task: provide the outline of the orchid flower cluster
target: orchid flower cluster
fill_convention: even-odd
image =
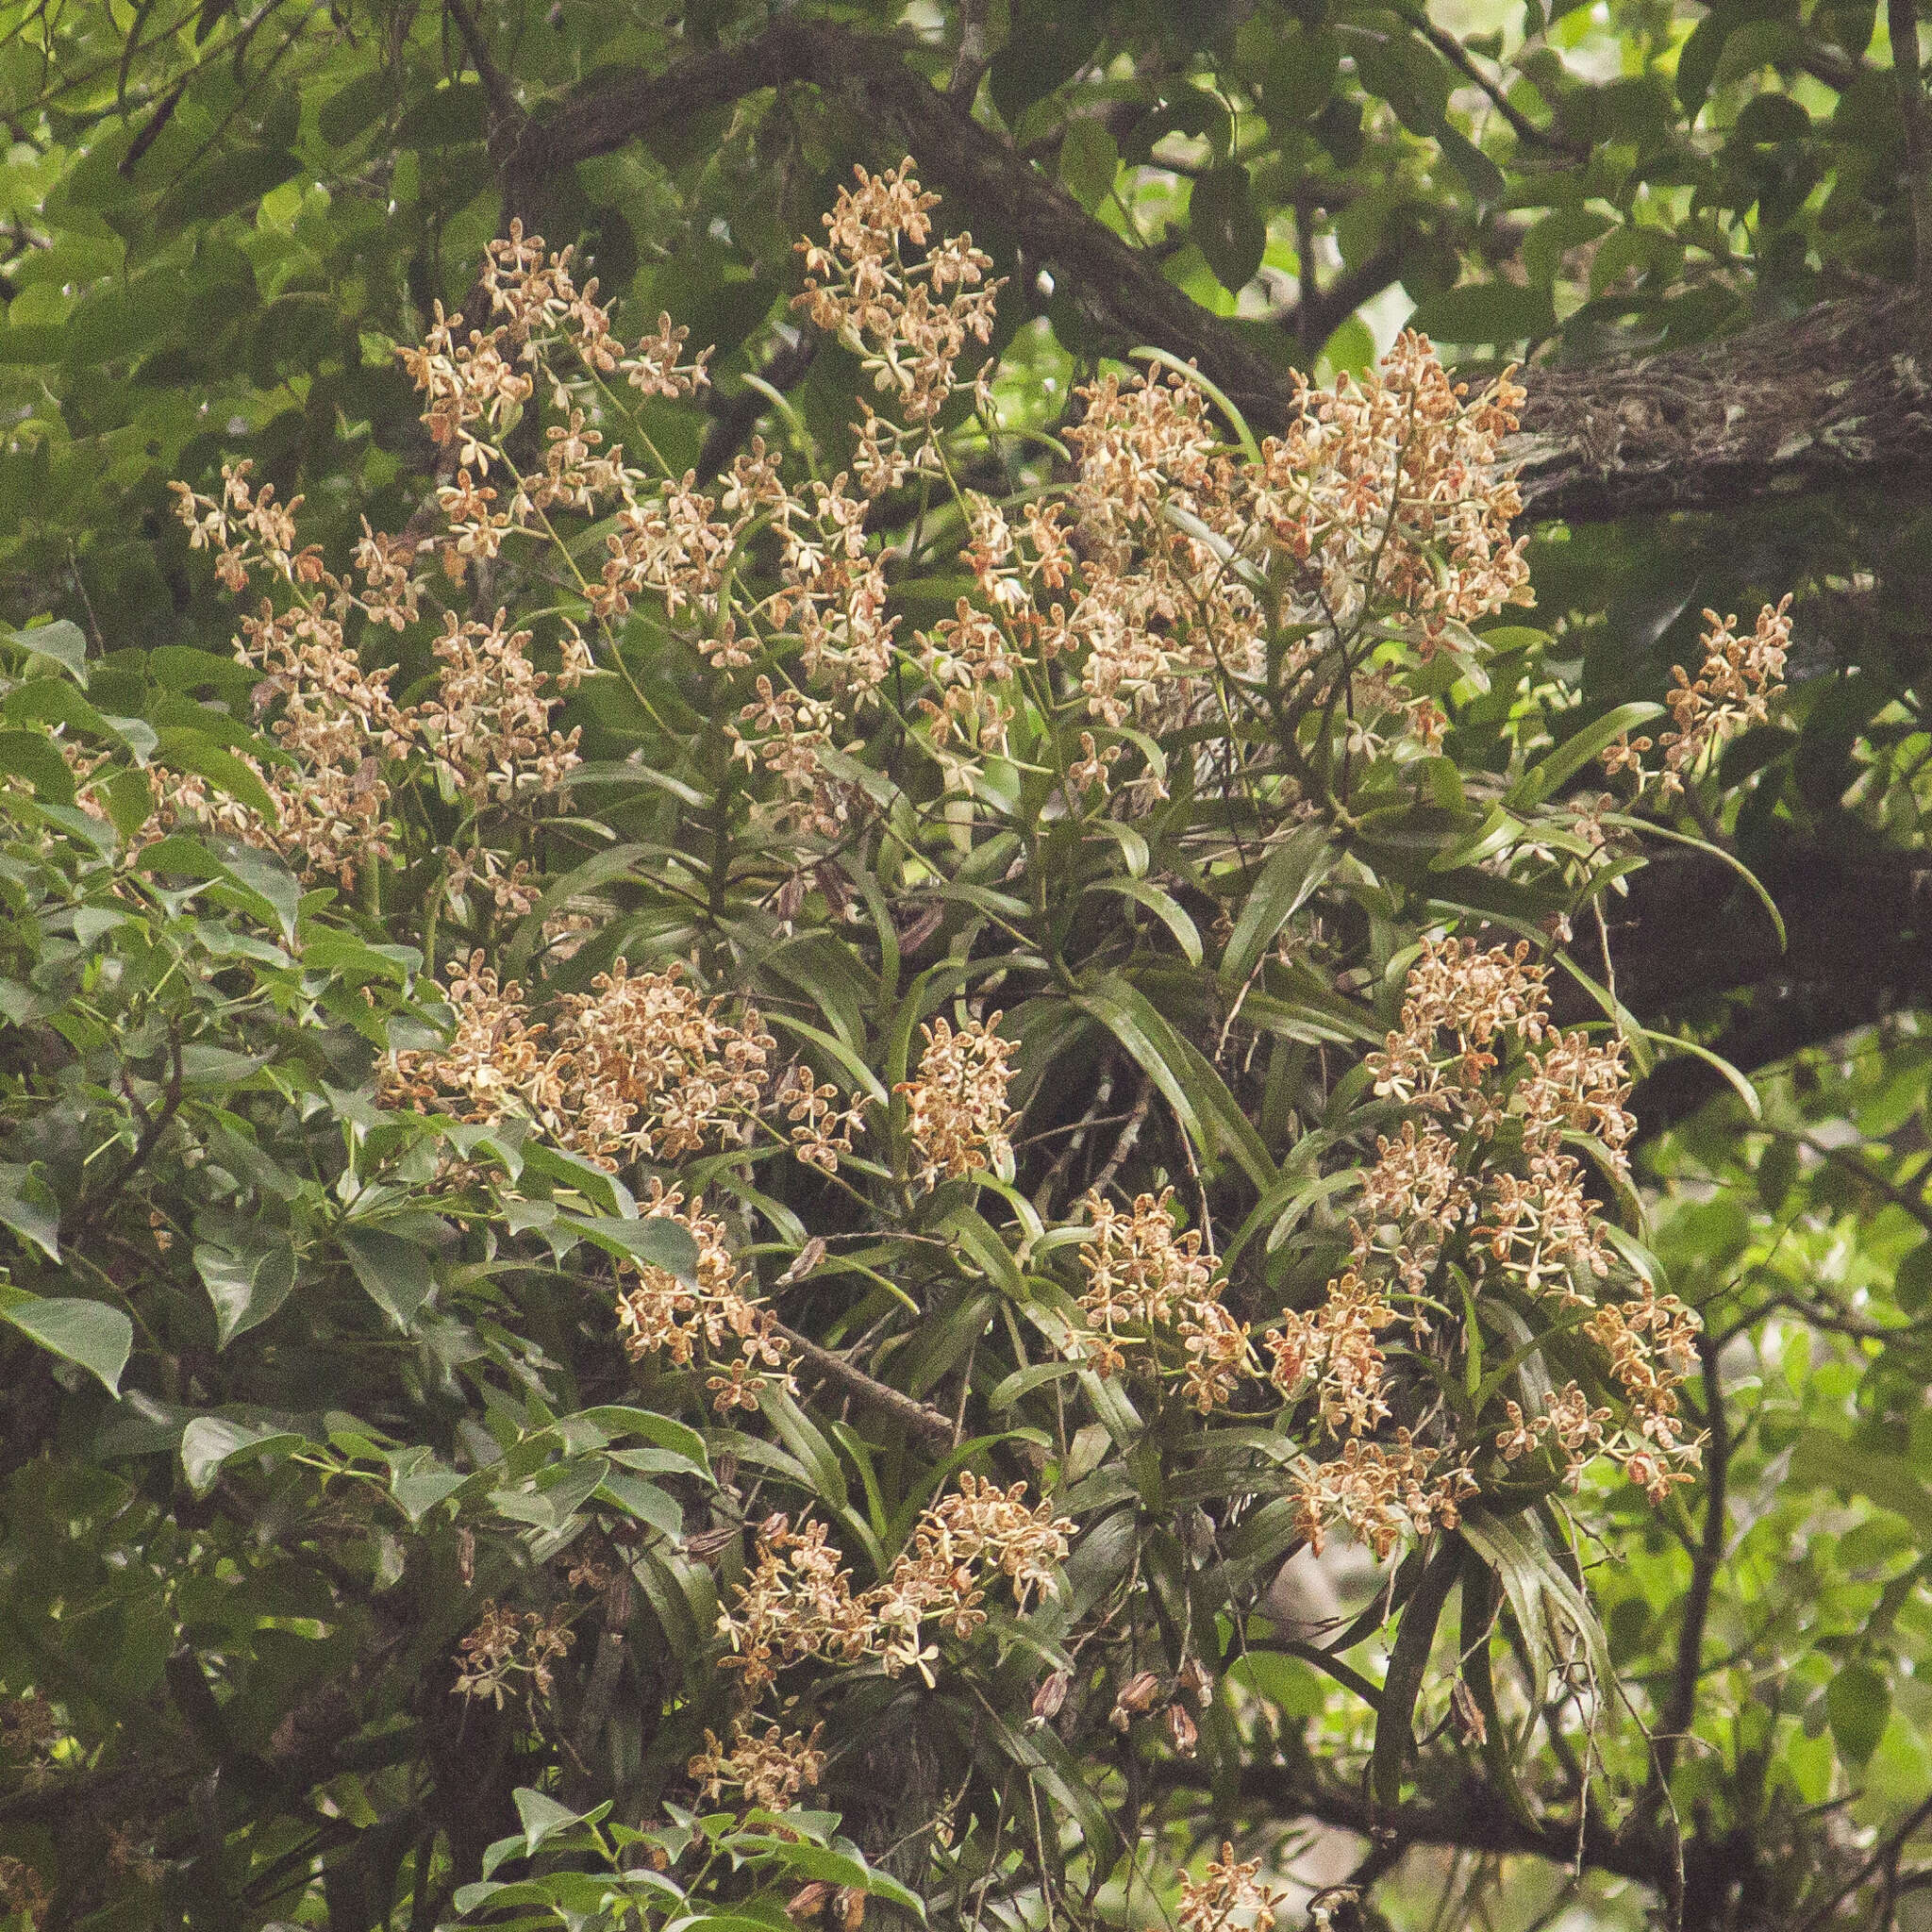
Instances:
[[[1790,594],[1762,608],[1751,635],[1740,637],[1737,618],[1707,608],[1702,614],[1708,628],[1700,639],[1706,656],[1695,678],[1682,666],[1674,666],[1667,703],[1674,724],[1656,740],[1624,734],[1604,753],[1603,763],[1608,774],[1632,773],[1641,791],[1654,781],[1662,796],[1677,796],[1726,741],[1769,719],[1772,706],[1785,691],[1784,675],[1791,640]],[[1660,748],[1662,766],[1654,771],[1644,764],[1643,754]]]
[[[225,469],[220,502],[175,483],[176,507],[193,548],[210,550],[225,586],[260,598],[255,612],[242,616],[233,655],[261,675],[253,694],[258,716],[269,711],[280,758],[273,762],[239,754],[266,791],[271,810],[211,792],[204,779],[165,773],[151,836],[185,822],[203,821],[291,860],[305,880],[332,879],[350,890],[368,868],[395,861],[401,847],[398,778],[414,763],[470,808],[444,874],[454,896],[480,878],[497,908],[521,916],[536,904],[526,859],[503,861],[483,835],[484,821],[549,794],[579,762],[577,731],[558,731],[553,715],[591,668],[588,646],[574,633],[563,640],[557,672],[539,671],[527,656],[533,633],[510,628],[505,608],[486,623],[445,609],[430,650],[439,667],[432,689],[418,705],[400,706],[391,694],[391,669],[364,665],[352,627],[363,637],[411,630],[425,620],[425,589],[414,574],[414,546],[364,528],[353,575],[333,573],[314,544],[296,549],[302,498],[279,503],[272,485],[255,486],[245,462]]]
[[[843,1669],[873,1659],[891,1678],[913,1670],[931,1687],[940,1654],[927,1630],[965,1642],[985,1624],[987,1593],[1004,1579],[1022,1612],[1035,1595],[1058,1593],[1057,1572],[1075,1525],[1044,1504],[1028,1507],[1024,1482],[1003,1490],[964,1471],[956,1489],[921,1511],[906,1550],[874,1589],[855,1593],[841,1553],[820,1522],[808,1522],[795,1531],[784,1515],[774,1516],[758,1528],[756,1563],[717,1624],[728,1646],[720,1666],[736,1676],[746,1708],[776,1690],[783,1673],[808,1658]],[[705,1751],[691,1758],[689,1774],[712,1799],[727,1787],[742,1790],[746,1804],[778,1809],[824,1774],[817,1727],[808,1734],[773,1724],[758,1737],[745,1715],[722,1741],[708,1729]]]
[[[1408,975],[1400,1025],[1368,1062],[1376,1092],[1412,1110],[1398,1135],[1380,1138],[1377,1159],[1363,1179],[1349,1263],[1312,1315],[1291,1314],[1265,1341],[1274,1360],[1270,1380],[1288,1398],[1312,1392],[1324,1428],[1345,1437],[1355,1457],[1307,1474],[1301,1507],[1311,1541],[1337,1517],[1385,1549],[1405,1516],[1419,1532],[1429,1518],[1453,1526],[1458,1504],[1478,1489],[1468,1466],[1477,1445],[1426,1450],[1400,1431],[1393,1454],[1370,1439],[1392,1409],[1388,1359],[1374,1337],[1406,1316],[1419,1344],[1461,1292],[1475,1309],[1498,1293],[1553,1306],[1555,1313],[1594,1306],[1585,1331],[1606,1350],[1630,1415],[1621,1429],[1572,1382],[1530,1425],[1513,1401],[1499,1446],[1507,1459],[1547,1444],[1574,1482],[1591,1453],[1608,1454],[1657,1502],[1698,1466],[1701,1441],[1683,1430],[1675,1396],[1699,1324],[1691,1311],[1640,1275],[1632,1301],[1596,1300],[1619,1256],[1573,1141],[1582,1141],[1613,1180],[1628,1182],[1629,1084],[1622,1042],[1558,1030],[1549,1019],[1548,967],[1531,960],[1527,942],[1482,949],[1469,941],[1425,941]],[[1417,1487],[1421,1470],[1441,1459],[1426,1490]]]
[[[1692,1477],[1702,1443],[1681,1422],[1677,1391],[1701,1328],[1696,1313],[1640,1276],[1625,1299],[1596,1299],[1620,1257],[1573,1141],[1581,1141],[1614,1180],[1628,1182],[1629,1084],[1622,1044],[1556,1028],[1549,1017],[1548,967],[1531,960],[1527,943],[1481,949],[1472,941],[1425,941],[1408,973],[1400,1025],[1369,1060],[1374,1092],[1409,1111],[1362,1176],[1348,1260],[1311,1311],[1287,1310],[1258,1343],[1224,1305],[1220,1264],[1196,1229],[1179,1233],[1171,1194],[1138,1197],[1129,1215],[1094,1196],[1082,1255],[1084,1328],[1069,1343],[1099,1374],[1122,1373],[1129,1350],[1178,1343],[1185,1394],[1205,1417],[1259,1382],[1292,1407],[1310,1407],[1318,1432],[1340,1441],[1339,1455],[1303,1461],[1293,1477],[1300,1529],[1316,1549],[1339,1522],[1383,1557],[1403,1538],[1457,1525],[1461,1505],[1478,1492],[1476,1440],[1424,1441],[1396,1417],[1407,1404],[1382,1336],[1406,1322],[1417,1347],[1448,1331],[1458,1289],[1474,1305],[1501,1292],[1549,1305],[1557,1316],[1590,1306],[1583,1326],[1626,1406],[1624,1424],[1572,1381],[1531,1417],[1511,1398],[1495,1446],[1507,1462],[1548,1450],[1573,1485],[1593,1456],[1607,1455],[1656,1502]]]
[[[434,694],[405,708],[351,645],[346,625],[405,633],[432,614],[420,557],[436,556],[447,583],[482,587],[517,544],[533,543],[573,571],[611,669],[627,677],[622,629],[642,604],[721,681],[734,758],[767,787],[754,808],[775,834],[806,843],[844,839],[878,810],[850,762],[892,678],[905,746],[931,758],[943,791],[967,792],[1019,742],[1063,758],[1065,809],[1134,812],[1166,791],[1148,737],[1222,709],[1290,718],[1286,732],[1231,735],[1222,782],[1304,812],[1331,724],[1348,755],[1399,741],[1429,750],[1441,715],[1407,679],[1442,650],[1471,651],[1470,624],[1529,599],[1517,491],[1499,458],[1521,392],[1507,376],[1473,402],[1419,335],[1403,335],[1381,369],[1318,393],[1301,378],[1286,433],[1232,445],[1191,371],[1103,375],[1082,388],[1069,486],[1009,508],[955,482],[941,419],[960,392],[997,435],[988,374],[961,372],[967,349],[990,341],[998,283],[969,235],[938,240],[909,162],[841,191],[821,242],[803,243],[808,319],[858,352],[890,414],[863,406],[854,470],[792,487],[777,454],[756,441],[716,485],[625,458],[618,391],[685,400],[709,380],[671,318],[626,350],[591,283],[518,225],[489,248],[487,327],[439,311],[422,345],[400,352],[448,468],[436,494],[442,530],[410,543],[364,532],[353,583],[300,544],[295,511],[233,471],[221,504],[181,491],[181,513],[230,588],[280,585],[241,640],[300,782],[261,766],[297,827],[330,821],[302,841],[309,865],[340,875],[393,855],[396,768],[416,755],[477,823],[558,783],[579,756],[550,714],[599,658],[566,616],[554,676],[531,668],[531,633],[441,610]],[[1585,1133],[1620,1174],[1631,1129],[1619,1052],[1550,1028],[1542,966],[1468,944],[1424,945],[1399,1030],[1373,1063],[1376,1092],[1408,1110],[1364,1177],[1350,1259],[1312,1312],[1289,1311],[1257,1343],[1224,1304],[1215,1256],[1176,1229],[1169,1197],[1089,1203],[1085,1349],[1103,1374],[1164,1327],[1179,1344],[1188,1400],[1207,1416],[1257,1384],[1311,1410],[1342,1452],[1302,1477],[1308,1536],[1343,1521],[1376,1547],[1456,1520],[1474,1450],[1394,1432],[1384,1335],[1406,1315],[1419,1340],[1448,1274],[1572,1301],[1610,1268],[1602,1224],[1566,1136]],[[445,1046],[391,1053],[381,1074],[390,1102],[486,1124],[520,1112],[561,1146],[611,1170],[750,1142],[762,1128],[831,1175],[868,1117],[800,1065],[777,1079],[756,1011],[729,1023],[673,969],[631,977],[624,961],[541,1018],[476,955],[447,982],[457,1024]],[[703,1202],[656,1182],[647,1212],[676,1218],[699,1246],[694,1284],[640,1263],[618,1296],[625,1347],[705,1371],[720,1408],[752,1407],[789,1351]],[[1593,1318],[1639,1433],[1626,1441],[1574,1388],[1533,1419],[1511,1413],[1507,1452],[1608,1450],[1657,1495],[1695,1463],[1671,1393],[1690,1317],[1663,1298]],[[909,1178],[923,1190],[1010,1164],[1009,1058],[998,1017],[931,1022],[903,1101]],[[869,519],[885,497],[939,481],[958,497],[973,594],[903,639]],[[1761,714],[1789,635],[1781,606],[1746,642],[1719,625],[1699,679],[1679,679],[1666,782],[1698,762],[1719,734]],[[484,854],[462,863],[512,912],[535,904],[520,860]],[[531,414],[547,415],[534,457],[513,454]]]

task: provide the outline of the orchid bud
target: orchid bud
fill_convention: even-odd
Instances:
[[[1049,1722],[1058,1715],[1063,1707],[1071,1683],[1071,1672],[1059,1669],[1050,1674],[1037,1689],[1031,1703],[1031,1716],[1036,1723]]]
[[[1183,1757],[1191,1757],[1194,1756],[1198,1740],[1198,1729],[1192,1718],[1181,1704],[1174,1703],[1167,1707],[1166,1719],[1170,1739],[1176,1753]]]
[[[1213,1680],[1198,1657],[1189,1657],[1178,1672],[1178,1686],[1192,1696],[1203,1710],[1211,1706],[1213,1694]]]
[[[1159,1680],[1152,1671],[1141,1671],[1127,1681],[1119,1691],[1109,1721],[1117,1730],[1125,1731],[1132,1716],[1142,1714],[1151,1708],[1158,1696]]]

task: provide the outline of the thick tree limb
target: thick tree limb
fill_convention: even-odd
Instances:
[[[1780,951],[1776,931],[1754,894],[1719,860],[1695,855],[1659,857],[1632,879],[1632,891],[1610,925],[1620,996],[1648,1024],[1724,1016],[1723,996],[1747,990],[1753,992],[1710,1043],[1746,1073],[1787,1058],[1796,1051],[1916,1005],[1932,1005],[1932,869],[1910,854],[1882,852],[1848,855],[1792,847],[1754,857],[1754,869],[1780,908],[1790,943]],[[1640,1089],[1635,1105],[1645,1134],[1669,1126],[1724,1088],[1719,1074],[1687,1056],[1665,1063]]]
[[[1523,494],[1529,515],[1581,521],[1679,509],[1724,510],[1753,500],[1860,483],[1932,483],[1932,338],[1924,307],[1911,291],[1825,304],[1796,319],[1769,322],[1701,347],[1574,370],[1533,368],[1521,377],[1528,393],[1512,454],[1523,463]]]
[[[1306,1818],[1391,1846],[1440,1845],[1490,1854],[1524,1856],[1602,1871],[1663,1890],[1674,1855],[1657,1831],[1613,1832],[1592,1807],[1586,1809],[1582,1830],[1560,1818],[1540,1823],[1518,1814],[1496,1790],[1473,1774],[1455,1778],[1452,1786],[1391,1807],[1377,1806],[1362,1791],[1283,1764],[1250,1763],[1239,1772],[1238,1799],[1283,1821]],[[1208,1777],[1198,1766],[1182,1761],[1160,1763],[1155,1774],[1161,1786],[1206,1790]]]
[[[762,89],[801,82],[859,97],[883,151],[914,155],[924,181],[945,192],[978,229],[1001,229],[1019,246],[1029,273],[1048,268],[1086,308],[1096,327],[1124,346],[1147,343],[1192,357],[1260,428],[1278,428],[1286,420],[1289,393],[1284,356],[1294,336],[1293,325],[1242,325],[1210,315],[960,105],[944,97],[906,64],[900,42],[819,22],[786,19],[736,46],[693,57],[665,72],[604,88],[525,127],[505,146],[500,158],[511,181],[534,185],[551,173]],[[1325,297],[1307,329],[1318,341],[1349,312]],[[1363,297],[1349,286],[1350,308]]]
[[[1473,1774],[1441,1776],[1416,1798],[1394,1807],[1377,1807],[1360,1791],[1276,1764],[1249,1764],[1239,1773],[1238,1799],[1279,1820],[1307,1818],[1357,1834],[1385,1848],[1434,1845],[1501,1856],[1527,1856],[1576,1870],[1591,1869],[1639,1883],[1665,1900],[1675,1890],[1678,1852],[1675,1831],[1631,1821],[1613,1830],[1593,1807],[1586,1807],[1581,1824],[1558,1818],[1538,1821],[1518,1815],[1493,1787]],[[1719,1838],[1697,1834],[1682,1843],[1683,1888],[1672,1919],[1685,1932],[1735,1932],[1736,1927],[1768,1925],[1766,1860],[1794,1856],[1788,1845],[1773,1853],[1747,1833],[1736,1830]],[[1822,1927],[1877,1869],[1869,1861],[1842,1890],[1834,1884],[1824,1908],[1804,1928]],[[1168,1785],[1206,1787],[1206,1776],[1191,1765],[1161,1766],[1161,1780]],[[1822,1871],[1836,1870],[1832,1848],[1820,1839],[1805,1846]]]

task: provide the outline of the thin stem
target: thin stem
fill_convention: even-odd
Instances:
[[[1928,172],[1928,140],[1924,96],[1921,74],[1916,0],[1887,0],[1887,17],[1896,91],[1904,134],[1907,187],[1912,219],[1914,283],[1922,294],[1932,289],[1932,172]]]

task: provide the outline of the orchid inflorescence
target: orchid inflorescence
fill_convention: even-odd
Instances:
[[[630,399],[691,400],[710,377],[669,316],[629,348],[572,259],[516,225],[488,251],[485,323],[438,309],[422,343],[398,351],[442,465],[423,533],[364,533],[343,575],[300,541],[298,511],[237,465],[216,501],[178,486],[180,515],[229,590],[258,598],[236,640],[277,749],[249,761],[271,812],[165,774],[148,837],[198,818],[346,889],[404,853],[411,784],[461,816],[437,874],[452,909],[534,922],[557,962],[587,941],[592,922],[542,893],[533,835],[582,760],[582,729],[558,715],[587,678],[619,678],[649,708],[632,667],[646,633],[703,688],[742,824],[787,869],[769,909],[789,936],[811,879],[839,917],[856,917],[839,855],[868,837],[898,841],[922,879],[973,845],[972,807],[1024,770],[1053,780],[1041,820],[1124,835],[1180,784],[1279,833],[1327,812],[1347,823],[1357,760],[1414,771],[1442,741],[1445,691],[1486,648],[1470,626],[1530,601],[1518,491],[1502,456],[1522,394],[1507,374],[1473,400],[1421,335],[1404,332],[1379,368],[1317,391],[1300,375],[1283,434],[1233,438],[1193,370],[1103,373],[1081,387],[1061,477],[1000,502],[960,480],[965,440],[1000,441],[995,377],[961,362],[991,341],[998,283],[970,236],[938,238],[909,162],[846,188],[804,256],[803,317],[857,355],[870,381],[849,468],[799,482],[761,438],[712,480],[667,465],[628,412]],[[1699,1466],[1676,1392],[1700,1339],[1697,1315],[1646,1276],[1591,1190],[1628,1184],[1634,1126],[1624,1043],[1556,1024],[1544,955],[1429,930],[1403,956],[1399,1019],[1363,1065],[1377,1128],[1317,1294],[1251,1325],[1252,1283],[1223,1266],[1205,1212],[1188,1227],[1174,1191],[1091,1190],[1061,1226],[1082,1275],[1056,1343],[1085,1375],[1174,1385],[1192,1424],[1263,1420],[1299,1445],[1283,1488],[1307,1543],[1345,1528],[1376,1557],[1456,1528],[1492,1478],[1577,1482],[1600,1456],[1661,1502]],[[479,1129],[511,1123],[637,1190],[636,1211],[690,1236],[694,1268],[621,1258],[610,1298],[628,1359],[695,1378],[724,1424],[789,1404],[805,1370],[739,1239],[731,1174],[785,1157],[894,1224],[1014,1180],[1023,1029],[979,997],[930,1005],[886,1081],[784,1056],[721,945],[635,969],[623,954],[568,992],[507,977],[479,942],[442,970],[442,1037],[386,1051],[375,1073],[384,1106]],[[1053,1591],[1074,1523],[965,1471],[859,1589],[825,1523],[770,1516],[717,1626],[732,1717],[687,1767],[705,1794],[780,1810],[821,1783],[828,1755],[788,1674],[802,1666],[937,1680],[947,1643],[972,1642],[1003,1586],[1016,1614]],[[1712,614],[1700,675],[1678,674],[1656,787],[1681,793],[1726,736],[1768,715],[1789,646],[1788,599],[1745,637]],[[1487,1388],[1458,1422],[1429,1377],[1502,1305],[1587,1340],[1598,1386]],[[569,1631],[492,1607],[463,1644],[458,1690],[497,1704],[518,1677],[542,1688]],[[1229,1848],[1181,1898],[1186,1932],[1266,1924],[1280,1901]],[[946,614],[914,625],[895,595],[937,498],[949,498],[961,566]],[[1573,830],[1485,863],[1542,862],[1585,894],[1615,855],[1609,795],[1574,807]],[[527,556],[571,593],[524,625],[494,602]],[[401,637],[421,645],[426,681],[407,704],[371,645]],[[1649,739],[1623,739],[1603,758],[1648,787]],[[884,507],[911,493],[912,533],[889,544]],[[1170,1698],[1176,1750],[1195,1720]]]

